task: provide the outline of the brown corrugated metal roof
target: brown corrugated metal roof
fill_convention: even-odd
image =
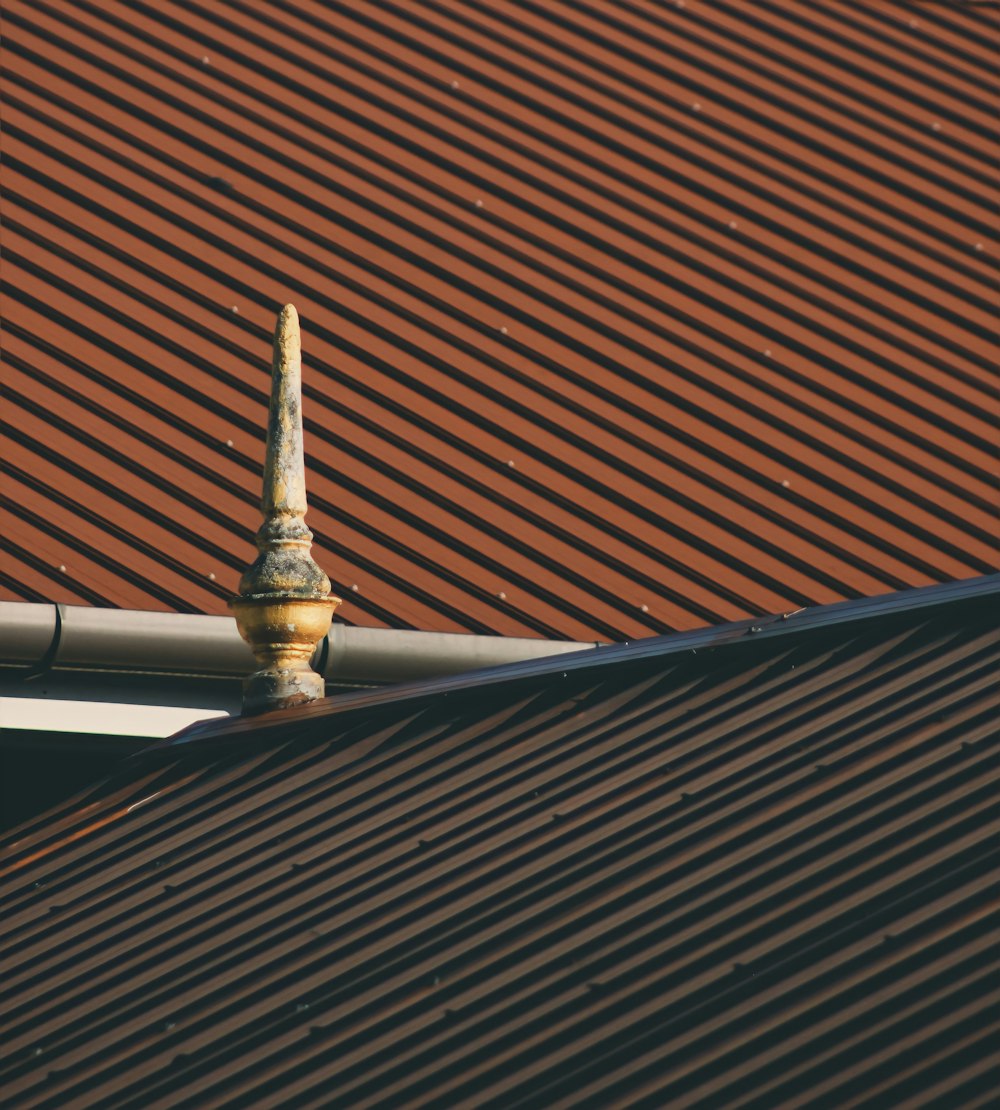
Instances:
[[[595,639],[630,637],[992,571],[997,565],[992,478],[994,179],[992,12],[927,4],[546,2],[380,4],[135,2],[129,5],[12,0],[5,5],[4,532],[3,597],[221,613],[249,553],[265,417],[267,339],[277,305],[293,300],[305,319],[311,517],[321,557],[353,623]]]
[[[998,804],[996,581],[909,608],[809,614],[802,628],[792,619],[693,653],[683,637],[607,649],[569,663],[564,676],[547,661],[432,696],[354,695],[329,702],[324,713],[287,718],[265,749],[188,743],[132,768],[5,843],[0,1083],[6,1107],[422,1105],[873,1106],[986,1105],[997,1028],[994,1002]]]

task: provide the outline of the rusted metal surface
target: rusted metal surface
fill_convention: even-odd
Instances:
[[[167,764],[148,759],[2,841],[0,1084],[6,1107],[318,1106],[331,1104],[411,1106],[664,1105],[704,1106],[907,1105],[915,1098],[953,1107],[987,1104],[994,1048],[1000,756],[997,738],[1000,637],[988,607],[975,597],[954,604],[746,637],[709,650],[651,655],[643,644],[594,652],[589,666],[497,685],[416,701],[387,701],[300,725],[291,719],[263,751],[202,759],[191,749]]]
[[[308,510],[305,480],[302,410],[300,325],[294,305],[285,305],[279,314],[274,333],[272,379],[261,504],[264,520],[255,537],[259,555],[241,578],[239,595],[229,601],[241,636],[251,647],[261,668],[244,682],[243,715],[301,706],[325,696],[324,677],[311,669],[310,662],[317,644],[329,633],[333,614],[342,601],[330,593],[330,580],[311,556],[313,535],[304,521]]]
[[[561,2],[321,4],[12,0],[5,5],[5,252],[3,597],[223,613],[253,533],[267,387],[260,351],[279,305],[294,300],[309,328],[310,522],[348,623],[592,639],[633,637],[989,572],[998,566],[993,512],[995,94],[992,12],[973,5],[894,3]]]

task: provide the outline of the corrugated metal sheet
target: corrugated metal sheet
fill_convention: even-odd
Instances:
[[[288,723],[272,748],[166,750],[167,765],[140,762],[88,798],[46,816],[5,847],[0,1086],[6,1107],[478,1106],[987,1106],[997,1028],[995,997],[1000,760],[994,592],[928,610],[745,638],[717,649],[679,655],[672,640],[599,652],[563,677],[541,662],[538,676],[416,700],[392,700]]]
[[[305,318],[311,511],[321,557],[353,623],[588,639],[631,637],[987,572],[997,567],[990,420],[993,392],[994,12],[972,5],[621,0],[359,3],[9,0],[5,5],[4,560],[0,589],[6,597],[220,613],[249,555],[264,425],[267,345],[275,308],[292,299]]]

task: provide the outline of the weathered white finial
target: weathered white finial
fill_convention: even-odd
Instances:
[[[241,636],[248,642],[262,667],[244,682],[243,713],[248,715],[309,702],[325,695],[324,679],[308,667],[315,645],[328,633],[334,611],[342,600],[330,595],[330,581],[310,556],[313,535],[305,524],[306,503],[301,404],[301,348],[298,315],[293,305],[286,305],[280,312],[275,330],[272,381],[262,499],[263,524],[255,537],[259,555],[241,579],[239,595],[230,601]]]

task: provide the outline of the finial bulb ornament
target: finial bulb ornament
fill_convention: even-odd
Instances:
[[[286,305],[279,313],[274,337],[272,381],[261,506],[264,520],[256,536],[258,557],[241,578],[239,595],[230,601],[241,636],[248,642],[262,667],[244,682],[243,713],[249,715],[308,702],[324,695],[324,679],[310,669],[309,662],[317,642],[328,633],[334,611],[342,600],[330,595],[330,581],[311,557],[312,533],[305,524],[306,502],[301,405],[301,345],[298,315],[293,305]]]

